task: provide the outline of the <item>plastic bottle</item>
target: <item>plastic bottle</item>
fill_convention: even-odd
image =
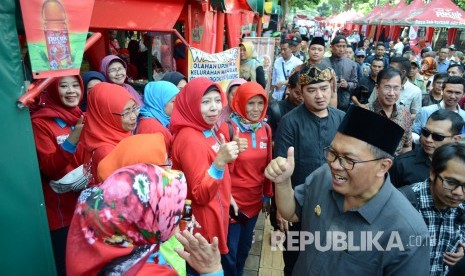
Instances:
[[[180,231],[187,230],[189,225],[192,220],[192,213],[191,200],[187,199],[185,201],[185,205],[184,205],[182,217],[180,221]]]
[[[65,10],[62,4],[59,0],[45,0],[42,6],[42,15],[47,51],[48,60],[51,70],[67,69],[72,67],[72,60],[67,23],[66,22],[67,18]]]

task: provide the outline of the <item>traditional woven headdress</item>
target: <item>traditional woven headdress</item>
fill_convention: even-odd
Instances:
[[[334,72],[332,68],[321,65],[305,65],[302,69],[299,74],[299,81],[300,85],[306,85],[313,84],[325,81],[330,81],[334,75]]]

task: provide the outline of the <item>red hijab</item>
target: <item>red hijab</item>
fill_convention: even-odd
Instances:
[[[200,131],[211,129],[213,126],[206,123],[202,116],[200,107],[202,98],[207,90],[210,88],[214,88],[219,91],[221,98],[223,109],[227,104],[227,99],[226,94],[221,92],[222,91],[220,86],[211,80],[204,77],[200,77],[191,81],[185,86],[181,90],[177,96],[171,118],[170,125],[170,129],[175,136],[183,127],[190,127]]]
[[[232,100],[231,106],[231,110],[243,118],[249,120],[247,117],[246,107],[249,100],[253,97],[259,95],[263,97],[264,101],[264,105],[265,107],[262,112],[260,117],[257,122],[259,122],[263,120],[266,114],[266,108],[268,105],[268,100],[267,95],[265,91],[261,85],[255,82],[247,82],[240,85],[237,90]],[[251,122],[254,123],[256,122]]]
[[[60,97],[59,92],[59,83],[62,78],[56,78],[49,86],[46,93],[44,101],[45,101],[45,106],[37,111],[32,115],[31,119],[40,118],[59,118],[66,122],[67,125],[72,126],[76,125],[83,113],[79,107],[79,103],[76,107],[68,107],[64,105]],[[78,81],[80,86],[81,92],[81,96],[79,102],[81,102],[83,98],[84,94],[84,87],[82,79],[78,74],[74,76]]]
[[[124,87],[115,84],[105,83],[100,83],[93,87],[91,92],[88,97],[88,103],[85,126],[82,135],[82,141],[87,152],[90,153],[97,148],[108,145],[116,146],[122,139],[131,135],[131,131],[127,131],[122,128],[122,116],[113,114],[114,113],[121,113],[126,103],[130,100],[136,101]]]

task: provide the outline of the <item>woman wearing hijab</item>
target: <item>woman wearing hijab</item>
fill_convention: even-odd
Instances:
[[[101,73],[97,71],[88,71],[82,75],[82,77],[84,85],[84,93],[82,102],[80,106],[81,109],[84,113],[87,109],[87,99],[88,91],[97,84],[101,82],[106,82],[106,80],[105,76]]]
[[[165,73],[162,79],[163,81],[167,81],[172,83],[178,87],[180,89],[181,89],[186,85],[188,81],[186,77],[182,74],[178,72],[169,72]]]
[[[115,55],[108,55],[102,59],[100,67],[100,72],[107,78],[108,82],[116,84],[121,86],[125,88],[132,96],[136,101],[136,102],[140,107],[142,104],[142,98],[138,92],[130,85],[125,82],[127,78],[126,69],[127,71],[127,65],[122,59]]]
[[[67,252],[67,269],[68,275],[177,275],[176,271],[170,267],[160,253],[160,244],[171,237],[181,217],[186,195],[186,182],[182,172],[171,170],[165,170],[152,164],[136,164],[116,170],[100,186],[90,188],[82,192],[77,204],[69,235]]]
[[[247,82],[243,79],[241,78],[238,78],[231,80],[227,85],[224,90],[226,93],[228,101],[228,106],[224,107],[216,124],[218,128],[225,122],[229,120],[229,117],[231,113],[231,103],[237,89],[240,85]],[[221,87],[221,82],[220,85]]]
[[[78,194],[71,187],[60,186],[67,174],[73,171],[77,172],[81,167],[81,176],[84,176],[81,165],[82,155],[82,147],[77,148],[82,128],[83,114],[78,105],[82,98],[84,87],[80,76],[65,76],[57,79],[50,84],[45,95],[45,105],[32,115],[32,124],[37,152],[45,203],[56,267],[58,275],[65,275],[66,271],[65,266],[66,238],[73,214]]]
[[[422,60],[421,65],[420,75],[422,76],[424,81],[426,84],[426,88],[429,94],[432,89],[432,85],[434,77],[437,71],[437,61],[432,57],[427,57]]]
[[[233,219],[229,225],[228,236],[228,243],[229,253],[221,259],[226,275],[242,275],[247,257],[252,244],[253,232],[260,210],[268,213],[270,200],[272,193],[272,183],[265,178],[263,173],[267,165],[272,160],[271,143],[271,129],[264,121],[268,102],[266,92],[257,82],[247,82],[239,86],[231,102],[232,113],[230,121],[221,126],[220,131],[229,140],[236,140],[240,139],[239,146],[240,153],[233,165],[229,167],[230,171],[232,192],[231,205],[235,215],[244,214],[248,219],[237,221]],[[230,136],[234,129],[234,137]],[[245,145],[241,141],[248,141]]]
[[[167,163],[167,156],[163,134],[157,133],[155,134],[144,134],[134,135],[121,140],[116,146],[98,165],[98,172],[99,182],[103,182],[115,171],[124,167],[141,163],[145,163],[160,166],[165,166]],[[182,248],[182,246],[174,236],[162,243],[160,248],[160,252],[169,265],[175,269],[179,275],[186,275],[186,264],[184,260],[174,252],[174,248]]]
[[[88,99],[88,109],[86,115],[86,125],[83,131],[82,141],[85,149],[84,156],[84,167],[89,175],[91,185],[97,184],[97,169],[100,161],[113,150],[116,145],[123,139],[131,135],[135,128],[140,107],[126,89],[116,84],[105,83],[101,83],[93,87]]]
[[[253,81],[258,83],[264,88],[266,87],[266,83],[265,74],[261,62],[257,59],[253,44],[249,41],[245,41],[240,44],[240,77],[248,81]]]
[[[158,81],[154,82],[150,82],[145,86],[144,93],[144,106],[141,108],[136,134],[151,133],[160,133],[164,136],[167,153],[169,153],[171,148],[172,136],[168,128],[167,128],[170,122],[170,118],[173,108],[176,96],[179,92],[179,90],[173,83],[166,81]]]
[[[227,239],[227,234],[229,222],[229,210],[231,193],[230,178],[227,165],[237,158],[239,151],[237,141],[226,143],[223,135],[219,136],[213,129],[222,109],[227,103],[226,96],[217,84],[206,78],[200,77],[191,81],[181,90],[176,99],[170,125],[174,138],[172,148],[172,156],[173,168],[183,171],[187,180],[188,198],[192,200],[192,212],[201,228],[195,229],[210,242],[216,236],[219,240],[219,249],[221,254],[228,254]]]

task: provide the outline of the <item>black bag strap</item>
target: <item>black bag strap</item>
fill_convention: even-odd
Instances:
[[[286,71],[284,65],[284,60],[282,63],[282,68],[285,79],[286,79],[287,81],[289,76],[286,75]]]

